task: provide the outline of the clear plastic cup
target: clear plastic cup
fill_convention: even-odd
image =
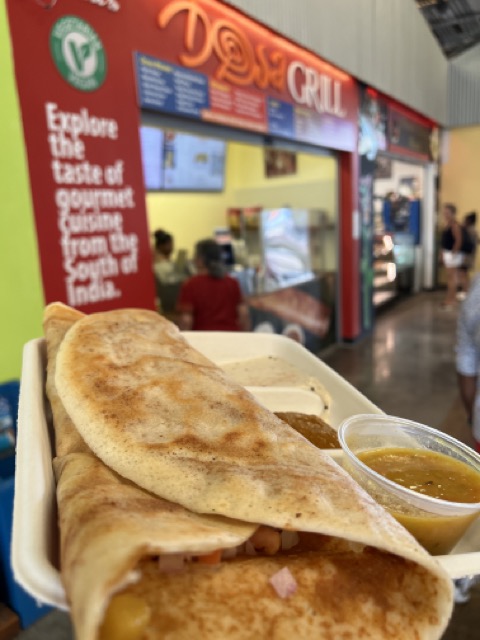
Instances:
[[[480,456],[470,448],[453,438],[435,429],[405,419],[382,415],[354,415],[343,422],[339,429],[338,435],[343,452],[343,466],[358,483],[378,502],[383,506],[433,555],[445,554],[451,551],[480,512],[480,503],[453,502],[428,496],[402,486],[384,477],[370,468],[356,456],[362,452],[387,448],[403,448],[421,450],[428,450],[441,453],[464,463],[479,473],[480,483]]]

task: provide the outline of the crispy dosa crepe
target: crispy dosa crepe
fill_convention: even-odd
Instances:
[[[55,461],[61,542],[61,564],[62,576],[69,599],[78,640],[95,640],[107,606],[112,595],[127,584],[139,580],[142,576],[135,572],[140,562],[155,558],[155,571],[150,583],[152,589],[158,589],[157,598],[164,586],[158,563],[158,556],[184,552],[201,555],[215,550],[234,547],[244,542],[255,530],[255,526],[220,517],[199,516],[171,503],[151,495],[116,475],[92,455],[73,453]],[[145,600],[147,614],[156,610],[155,602]]]
[[[69,418],[59,397],[55,384],[56,360],[58,350],[65,334],[72,325],[84,316],[84,314],[61,303],[54,303],[46,307],[44,312],[43,325],[47,346],[47,370],[46,391],[55,421],[55,447],[56,455],[60,456],[74,452],[86,452],[90,450]]]
[[[203,554],[219,549],[235,547],[250,538],[257,526],[217,516],[200,516],[150,494],[111,471],[94,455],[79,434],[65,410],[56,390],[54,379],[58,349],[67,330],[84,315],[60,303],[53,303],[46,308],[44,315],[44,328],[47,344],[47,391],[53,414],[57,456],[54,465],[57,481],[57,499],[59,514],[61,569],[62,578],[71,607],[78,640],[94,640],[112,594],[139,576],[133,572],[140,560],[156,555],[183,552]]]
[[[220,369],[188,345],[175,326],[153,312],[141,310],[119,310],[87,316],[72,326],[61,345],[57,361],[56,384],[64,404],[76,427],[95,454],[118,473],[150,491],[199,513],[219,513],[237,519],[293,530],[316,531],[396,552],[399,538],[404,554],[407,549],[414,560],[425,556],[413,539],[329,457],[264,408],[243,388],[230,381]]]
[[[242,388],[228,380],[224,373],[203,356],[190,347],[172,324],[152,312],[137,310],[121,310],[89,316],[78,321],[67,334],[60,348],[55,379],[60,396],[76,426],[93,451],[112,469],[149,491],[198,513],[222,514],[231,518],[298,532],[311,532],[354,543],[355,553],[364,546],[393,553],[404,561],[409,577],[418,576],[423,588],[417,593],[419,606],[423,599],[422,590],[429,595],[429,616],[419,618],[419,637],[438,637],[448,620],[452,604],[450,580],[436,562],[416,542],[413,538],[328,457],[262,407]],[[405,595],[405,583],[400,581],[394,600]],[[313,568],[315,586],[325,570]],[[370,637],[380,637],[378,630]]]
[[[291,637],[335,640],[360,637],[384,639],[437,638],[442,624],[441,617],[432,605],[439,597],[438,585],[426,569],[396,556],[323,536],[308,536],[288,551],[270,556],[248,556],[244,553],[213,566],[192,561],[190,556],[237,545],[250,534],[241,523],[215,517],[197,516],[178,506],[150,495],[120,478],[90,454],[71,454],[56,462],[62,548],[62,569],[66,588],[72,602],[72,612],[78,640],[118,640],[120,627],[122,639],[194,638],[244,640],[259,638],[286,639]],[[287,566],[296,581],[297,591],[288,598],[280,598],[269,580]],[[184,570],[169,572],[162,571],[157,556],[188,551]],[[102,626],[105,609],[113,594],[113,599]]]
[[[298,637],[336,639],[346,637],[386,638],[438,638],[448,619],[451,607],[450,583],[439,571],[371,547],[349,542],[344,539],[301,532],[285,546],[272,553],[262,542],[260,534],[279,537],[279,533],[267,528],[233,521],[194,514],[149,494],[110,470],[91,454],[74,453],[56,461],[61,534],[62,574],[70,601],[78,640],[117,639],[120,627],[124,638],[188,638],[192,637],[246,639],[253,636],[283,639],[294,634]],[[289,570],[297,591],[288,598],[281,598],[270,582],[286,566]],[[212,568],[195,561],[196,557],[214,549],[225,549],[240,544],[237,554],[228,552],[228,559]],[[173,574],[160,570],[157,558],[175,557],[179,555],[185,560],[182,572]],[[186,352],[183,344],[174,346],[171,352],[198,363],[206,359]],[[254,542],[257,555],[248,557],[243,543],[250,535],[250,554]],[[59,417],[69,423],[70,417],[63,411]],[[107,606],[106,622],[101,623]]]

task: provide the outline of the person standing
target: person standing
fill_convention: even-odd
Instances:
[[[174,241],[172,235],[161,229],[157,229],[154,233],[155,242],[154,243],[154,272],[157,279],[161,282],[168,282],[171,278],[174,272],[174,266],[171,260],[171,258],[174,248]]]
[[[453,308],[456,303],[457,284],[462,282],[466,290],[466,276],[460,269],[463,262],[463,255],[461,251],[462,243],[462,232],[459,224],[456,219],[456,206],[450,203],[443,205],[443,212],[445,223],[441,238],[442,260],[446,270],[447,288],[446,298],[442,304],[443,308]]]
[[[470,277],[470,273],[475,266],[476,252],[479,239],[476,227],[476,223],[477,215],[475,211],[465,215],[461,229],[462,231],[462,246],[461,250],[463,255],[463,261],[459,269],[461,273],[461,279],[462,285],[461,289],[457,294],[457,299],[464,300],[469,287]]]
[[[197,242],[195,250],[194,262],[197,270],[197,275],[193,276],[182,285],[177,304],[177,311],[179,315],[179,325],[182,330],[228,331],[249,330],[249,320],[248,309],[244,301],[238,282],[233,278],[227,275],[221,257],[221,247],[213,240],[207,239]]]
[[[480,387],[479,383],[480,361],[480,274],[473,281],[466,298],[462,305],[457,326],[456,367],[460,393],[467,415],[468,420],[472,427],[477,451],[480,451]]]
[[[476,227],[477,221],[477,214],[474,210],[465,216],[464,221],[464,225],[470,237],[470,239],[473,249],[472,253],[473,259],[473,264],[475,261],[476,254],[479,241],[479,235]]]

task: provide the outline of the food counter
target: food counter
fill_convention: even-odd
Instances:
[[[336,291],[337,283],[336,226],[325,211],[292,209],[285,207],[278,209],[230,209],[227,214],[228,228],[217,229],[215,234],[218,243],[222,246],[229,275],[237,280],[249,307],[252,331],[282,334],[291,337],[315,353],[336,341]],[[157,294],[162,312],[168,318],[175,321],[176,303],[181,286],[186,277],[185,267],[182,272],[174,270],[167,281],[156,280]]]
[[[252,208],[230,209],[227,215],[230,231],[236,244],[243,248],[243,268],[237,267],[231,274],[239,280],[249,305],[253,330],[288,335],[316,353],[336,340],[337,241],[335,222],[326,211],[285,207],[274,209]]]

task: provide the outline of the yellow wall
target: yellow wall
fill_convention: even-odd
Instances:
[[[41,320],[43,299],[34,226],[20,116],[14,78],[5,1],[0,1],[0,64],[1,82],[0,117],[0,259],[0,382],[19,376],[21,368],[22,345],[30,339],[42,335]]]
[[[191,256],[195,243],[200,239],[211,236],[215,227],[226,226],[226,211],[228,207],[263,206],[272,208],[287,205],[299,208],[317,208],[326,210],[332,220],[336,220],[337,212],[335,179],[336,181],[336,161],[331,158],[297,153],[297,173],[291,176],[266,178],[264,174],[264,156],[263,147],[233,143],[229,143],[227,150],[225,176],[225,190],[220,194],[150,193],[147,197],[147,207],[150,231],[162,228],[172,233],[175,237],[176,248],[186,248]]]
[[[297,172],[293,175],[269,178],[265,177],[263,148],[236,144],[231,146],[233,152],[229,169],[230,184],[233,189],[232,195],[235,206],[252,206],[259,205],[271,208],[282,206],[289,206],[299,208],[314,208],[326,210],[329,214],[330,219],[336,219],[336,189],[331,187],[335,184],[336,174],[336,161],[331,158],[301,153],[297,154]]]
[[[453,202],[457,207],[457,217],[461,223],[465,214],[472,211],[478,211],[477,229],[480,229],[480,182],[479,177],[480,155],[480,127],[469,127],[451,130],[448,135],[448,155],[442,167],[441,178],[441,202]],[[480,256],[477,251],[477,270],[480,266]],[[440,220],[440,225],[444,222]]]
[[[175,239],[175,248],[188,249],[189,255],[192,255],[194,246],[197,241],[212,236],[215,228],[225,226],[226,222],[225,211],[232,203],[228,201],[227,192],[217,193],[151,193],[147,195],[147,210],[149,227],[152,232],[156,229],[161,228],[173,234]]]

